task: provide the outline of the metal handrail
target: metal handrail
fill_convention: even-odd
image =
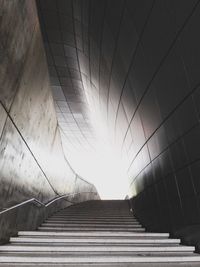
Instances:
[[[76,192],[78,193],[74,193],[66,195],[60,196],[54,199],[47,203],[46,203],[45,207],[48,207],[49,206],[58,200],[64,198],[71,196],[73,196],[79,194],[86,193],[84,194],[89,193],[95,193],[96,195],[96,192]],[[69,202],[74,203],[74,202],[69,201]]]
[[[67,197],[72,196],[79,194],[86,193],[95,193],[96,195],[96,192],[78,192],[76,193],[68,194],[56,197],[57,198],[52,199],[52,200],[45,204],[34,198],[29,199],[18,204],[11,207],[7,208],[0,212],[0,215],[5,213],[11,210],[13,210],[29,203],[32,203],[36,205],[37,206],[45,207],[46,208],[55,202],[59,200]],[[74,202],[68,201],[72,203]]]

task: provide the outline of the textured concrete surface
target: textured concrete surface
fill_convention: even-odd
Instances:
[[[59,131],[57,125],[57,119],[55,113],[55,109],[49,82],[49,77],[37,13],[35,0],[9,1],[0,0],[0,88],[0,185],[0,209],[6,208],[30,198],[35,198],[45,203],[57,195],[79,192],[87,192],[87,194],[80,195],[76,195],[76,201],[89,199],[95,195],[90,193],[96,190],[94,186],[76,175],[64,157]],[[23,217],[23,211],[18,213],[13,211],[6,215],[6,219],[1,216],[0,219],[1,237],[10,227],[8,221],[12,224],[14,223],[12,230],[16,231],[15,226],[19,229],[26,227],[27,217]],[[34,227],[37,212],[33,211],[29,221],[34,220],[30,227]],[[24,213],[32,210],[30,207],[24,209]]]

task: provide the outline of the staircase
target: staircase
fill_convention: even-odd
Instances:
[[[55,214],[47,220],[35,231],[22,231],[18,233],[18,237],[12,237],[9,244],[0,246],[0,266],[69,266],[102,266],[106,267],[111,266],[122,266],[126,267],[131,266],[137,267],[144,266],[188,266],[186,267],[200,266],[200,255],[193,253],[195,247],[182,246],[179,239],[170,239],[168,233],[147,233],[129,210],[127,201],[102,201],[98,200],[85,202],[71,206]]]

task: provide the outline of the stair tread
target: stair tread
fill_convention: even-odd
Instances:
[[[119,247],[113,246],[101,247],[93,245],[94,246],[78,246],[74,247],[68,246],[55,247],[49,246],[42,246],[44,247],[38,246],[26,246],[24,245],[20,246],[10,245],[6,245],[4,246],[0,246],[0,251],[32,251],[30,250],[37,251],[53,251],[51,252],[58,251],[70,251],[74,252],[75,251],[145,251],[143,252],[152,251],[158,251],[156,252],[163,251],[194,251],[194,247],[192,246],[175,246],[155,247],[141,247],[137,246],[137,247],[130,246],[126,247],[122,246],[117,246]]]
[[[29,256],[31,257],[23,256],[0,256],[0,262],[16,262],[16,263],[20,262],[24,263],[29,262],[41,263],[45,262],[54,263],[66,263],[64,262],[71,263],[75,262],[79,263],[83,262],[92,263],[103,262],[107,263],[111,262],[115,263],[142,262],[191,262],[200,261],[200,255],[195,255],[191,253],[191,255],[183,256],[147,256],[123,256],[98,256],[92,257],[90,254],[89,257],[85,256],[77,257],[78,256],[71,257],[73,256],[67,257],[57,257],[53,256],[49,257],[37,257]]]
[[[121,239],[101,238],[92,239],[90,238],[85,239],[73,238],[51,238],[47,238],[41,237],[43,238],[31,237],[12,237],[11,239],[10,237],[10,242],[19,241],[42,242],[73,242],[91,242],[109,242],[113,243],[115,242],[126,243],[124,242],[131,243],[180,243],[180,239],[135,239],[127,239],[119,238]]]
[[[80,232],[80,231],[84,232],[88,232],[88,230],[90,230],[94,232],[96,231],[99,232],[99,231],[106,232],[104,231],[113,232],[111,231],[116,232],[116,230],[121,231],[126,231],[128,233],[144,233],[145,231],[146,230],[139,228],[141,229],[134,229],[136,230],[130,229],[125,230],[123,229],[110,229],[100,228],[96,228],[90,229],[82,227],[83,228],[54,228],[54,229],[51,227],[39,227],[38,230],[44,232],[44,231],[49,232],[55,231],[60,232],[68,232],[75,231]]]
[[[184,246],[180,244],[180,239],[176,238],[173,239],[169,238],[169,233],[154,233],[146,232],[144,228],[127,208],[127,202],[119,201],[113,202],[107,201],[103,202],[99,201],[89,202],[77,204],[55,214],[49,218],[35,231],[18,231],[18,237],[11,237],[9,244],[0,246],[0,266],[36,266],[87,266],[112,267],[116,266],[125,267],[138,267],[144,263],[144,266],[153,266],[159,263],[165,264],[166,263],[189,263],[195,263],[200,262],[200,255],[194,253],[195,248],[192,246]],[[128,212],[121,212],[124,208]]]
[[[98,232],[90,232],[92,231],[84,232],[52,232],[32,231],[21,231],[17,233],[19,236],[22,235],[42,235],[61,236],[88,236],[95,236],[99,235],[112,236],[144,236],[163,237],[169,237],[169,234],[167,233],[149,233],[145,232],[143,233],[139,232],[135,233],[131,232],[130,233],[124,232],[102,232],[104,231]]]

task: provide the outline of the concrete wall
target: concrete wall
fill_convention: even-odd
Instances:
[[[60,135],[57,125],[57,120],[50,86],[47,66],[36,8],[35,0],[14,0],[10,1],[4,0],[0,0],[0,106],[0,198],[1,208],[10,206],[23,200],[34,197],[44,202],[48,201],[56,195],[77,192],[77,185],[80,191],[88,191],[96,190],[94,186],[77,177],[64,158],[61,144]]]
[[[104,1],[94,0],[90,1],[84,0],[63,1],[59,0],[43,5],[40,0],[44,25],[50,25],[46,32],[45,40],[50,39],[49,44],[54,43],[55,52],[62,55],[62,51],[67,47],[67,51],[63,58],[67,61],[71,51],[70,66],[80,66],[79,70],[85,91],[93,104],[94,110],[100,102],[100,110],[105,122],[108,123],[112,138],[118,147],[127,170],[127,174],[130,184],[130,195],[135,212],[145,226],[151,230],[166,231],[200,223],[200,151],[199,98],[200,92],[199,85],[200,55],[199,51],[200,43],[199,33],[200,13],[200,5],[198,0],[169,1],[161,0],[112,0]],[[63,78],[61,73],[51,72],[52,80]],[[76,49],[77,56],[73,58],[73,49]],[[56,53],[51,53],[51,57],[56,57]],[[57,68],[56,63],[52,66]]]

